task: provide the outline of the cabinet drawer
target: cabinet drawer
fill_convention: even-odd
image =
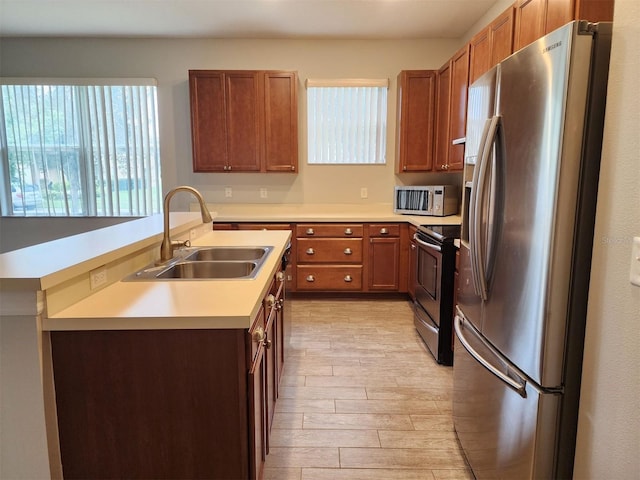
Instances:
[[[396,237],[400,236],[400,224],[371,224],[368,226],[369,230],[369,237]]]
[[[363,241],[361,238],[347,239],[332,239],[328,238],[312,239],[303,238],[297,240],[297,261],[300,263],[362,263],[362,247]]]
[[[338,266],[328,265],[299,265],[297,268],[297,291],[308,290],[341,291],[346,291],[361,290],[362,284],[362,266],[346,266],[342,265]]]
[[[298,224],[296,227],[296,235],[298,238],[311,237],[362,237],[363,235],[364,228],[362,224]]]

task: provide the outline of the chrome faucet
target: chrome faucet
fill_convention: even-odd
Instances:
[[[199,203],[203,223],[207,223],[212,222],[212,218],[205,204],[205,202],[201,194],[194,188],[187,186],[178,186],[169,191],[164,198],[164,203],[163,207],[164,211],[164,235],[160,249],[161,255],[160,262],[165,262],[173,258],[173,251],[175,247],[187,246],[189,242],[173,241],[170,239],[169,226],[169,207],[170,201],[174,194],[180,191],[185,191],[189,192],[195,196]]]

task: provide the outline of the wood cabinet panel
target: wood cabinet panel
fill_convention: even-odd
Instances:
[[[266,396],[265,388],[266,378],[265,349],[261,343],[258,356],[252,365],[248,375],[248,390],[250,422],[249,423],[249,457],[250,459],[249,478],[253,480],[258,480],[262,478],[266,459],[267,437],[266,414],[265,410]]]
[[[227,130],[228,170],[238,172],[260,171],[261,139],[260,98],[259,76],[257,72],[234,72],[225,74],[226,88],[225,94],[227,121]]]
[[[436,72],[431,70],[401,71],[397,78],[398,90],[396,134],[396,173],[424,171],[432,171],[433,163],[434,131],[434,111]]]
[[[545,31],[546,0],[520,0],[516,6],[516,25],[514,41],[514,51],[521,49],[544,35]]]
[[[297,262],[302,263],[362,263],[363,242],[361,238],[346,239],[320,238],[311,239],[307,238],[299,238],[297,241]]]
[[[470,40],[470,55],[469,78],[469,84],[471,84],[484,73],[490,69],[492,65],[491,38],[491,27],[487,26],[477,34]]]
[[[449,150],[449,131],[451,79],[451,64],[449,60],[438,72],[437,79],[436,114],[435,151],[434,158],[434,170],[440,171],[445,170],[448,164]]]
[[[369,290],[386,290],[397,291],[399,288],[400,254],[400,237],[389,238],[371,237],[369,245],[369,262],[368,267],[369,275],[368,284]]]
[[[265,169],[269,172],[297,172],[298,156],[297,79],[297,74],[293,72],[265,72],[264,77],[265,135]]]
[[[227,132],[227,125],[225,111],[225,81],[223,73],[211,71],[192,71],[189,74],[193,167],[194,171],[223,171],[228,162],[227,146],[226,142]]]
[[[304,237],[362,237],[363,235],[364,228],[362,224],[296,224],[296,234],[297,238]]]
[[[340,265],[299,265],[297,273],[297,291],[304,291],[314,290],[319,291],[360,291],[362,288],[362,265],[354,265],[350,266]]]
[[[566,24],[574,19],[574,0],[547,0],[547,8],[545,17],[545,27],[544,34],[548,33]]]
[[[513,53],[513,46],[515,22],[515,10],[513,6],[507,9],[490,24],[491,50],[491,55],[490,68],[496,65]]]
[[[464,162],[464,143],[453,144],[454,140],[465,138],[466,130],[467,94],[468,90],[469,72],[469,47],[467,44],[453,56],[451,62],[451,87],[450,102],[449,153],[448,157],[447,170],[462,170]]]

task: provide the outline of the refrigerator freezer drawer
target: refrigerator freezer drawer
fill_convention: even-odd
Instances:
[[[556,436],[555,432],[561,395],[541,393],[525,382],[523,395],[499,379],[469,353],[468,346],[499,370],[507,371],[492,351],[467,324],[461,328],[466,346],[459,339],[460,327],[456,331],[454,354],[454,374],[453,417],[455,430],[468,461],[477,479],[516,478],[520,479],[553,478]]]

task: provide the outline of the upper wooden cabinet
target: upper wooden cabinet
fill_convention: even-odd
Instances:
[[[445,166],[445,170],[462,170],[464,162],[464,139],[466,132],[467,97],[469,80],[469,45],[467,44],[454,55],[451,60],[451,82],[449,120],[449,151],[447,164]]]
[[[499,16],[471,39],[470,44],[470,53],[469,84],[473,83],[484,73],[511,54],[513,52],[514,14],[514,8],[512,5]]]
[[[449,133],[450,100],[451,82],[451,62],[449,61],[438,70],[437,81],[436,106],[436,122],[434,164],[434,170],[441,171],[445,170],[448,163],[450,138]]]
[[[575,19],[586,20],[594,22],[603,21],[612,21],[614,0],[517,0],[516,5],[514,51],[522,48],[548,33]]]
[[[191,108],[193,167],[195,172],[295,172],[297,168],[297,76],[296,72],[189,70],[189,77]]]
[[[431,70],[413,70],[400,72],[397,81],[397,91],[398,95],[397,108],[396,139],[396,173],[427,171],[432,170],[433,164],[434,129],[434,108],[436,72]]]

